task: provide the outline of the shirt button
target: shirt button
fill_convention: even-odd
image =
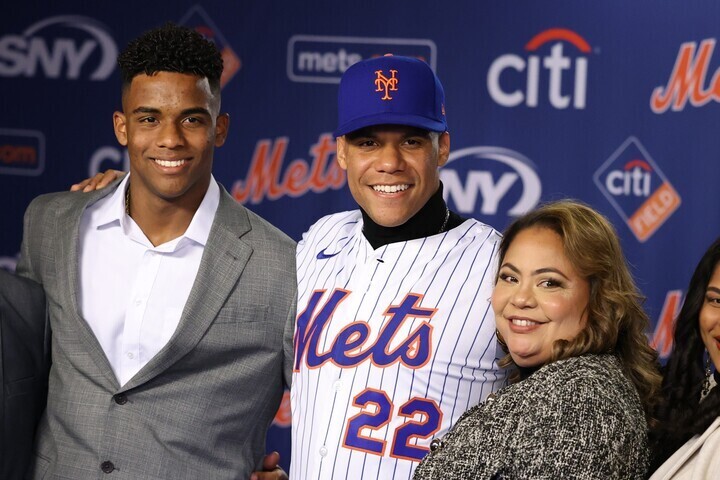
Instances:
[[[128,401],[127,397],[124,393],[120,393],[113,396],[114,400],[116,404],[121,405],[125,405]]]
[[[136,306],[140,306],[142,304],[142,300],[140,299],[136,299],[134,303]]]
[[[134,354],[131,352],[127,352],[126,356],[128,357],[126,358],[132,359],[134,358]]]
[[[328,454],[328,450],[325,446],[321,446],[319,450],[319,454],[323,457],[324,457]]]
[[[333,385],[333,389],[337,392],[338,392],[342,389],[343,383],[342,385],[342,381],[338,380],[336,381],[335,381]]]
[[[430,448],[431,451],[435,451],[442,447],[443,446],[443,442],[438,438],[437,438],[431,441]]]
[[[100,467],[103,472],[107,474],[111,473],[115,468],[113,463],[109,461],[103,461]]]

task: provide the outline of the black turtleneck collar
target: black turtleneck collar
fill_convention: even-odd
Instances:
[[[439,188],[419,211],[404,224],[394,227],[385,227],[375,223],[365,211],[361,208],[363,220],[363,234],[374,249],[393,243],[431,236],[456,227],[466,220],[454,212],[449,212],[448,221],[442,229],[448,210],[442,195],[443,189],[441,182]]]

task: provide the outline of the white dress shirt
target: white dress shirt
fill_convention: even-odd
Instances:
[[[111,365],[120,386],[124,385],[167,344],[177,327],[196,276],[219,202],[219,187],[212,177],[206,194],[183,236],[154,247],[139,227],[125,212],[125,193],[130,175],[127,175],[113,194],[107,196],[86,209],[81,220],[79,248],[80,268],[80,282],[79,301],[82,315],[93,331]]]

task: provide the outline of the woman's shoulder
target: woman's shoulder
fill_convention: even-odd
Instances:
[[[645,418],[637,391],[631,381],[627,378],[617,357],[611,354],[588,354],[557,361],[543,367],[520,384],[527,383],[524,390],[541,394],[550,403],[573,403],[582,399],[586,406],[592,405],[601,406],[604,412],[619,410],[626,412],[635,417]],[[587,412],[592,413],[593,409],[584,408]]]

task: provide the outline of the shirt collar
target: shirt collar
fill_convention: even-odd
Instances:
[[[170,242],[176,242],[183,238],[191,240],[203,246],[207,243],[215,214],[219,205],[220,195],[219,187],[212,174],[208,189],[202,201],[194,215],[185,233],[180,237]],[[126,235],[131,229],[131,219],[126,215],[125,196],[130,174],[126,174],[114,193],[99,207],[97,228],[110,226],[114,223],[122,228]]]

